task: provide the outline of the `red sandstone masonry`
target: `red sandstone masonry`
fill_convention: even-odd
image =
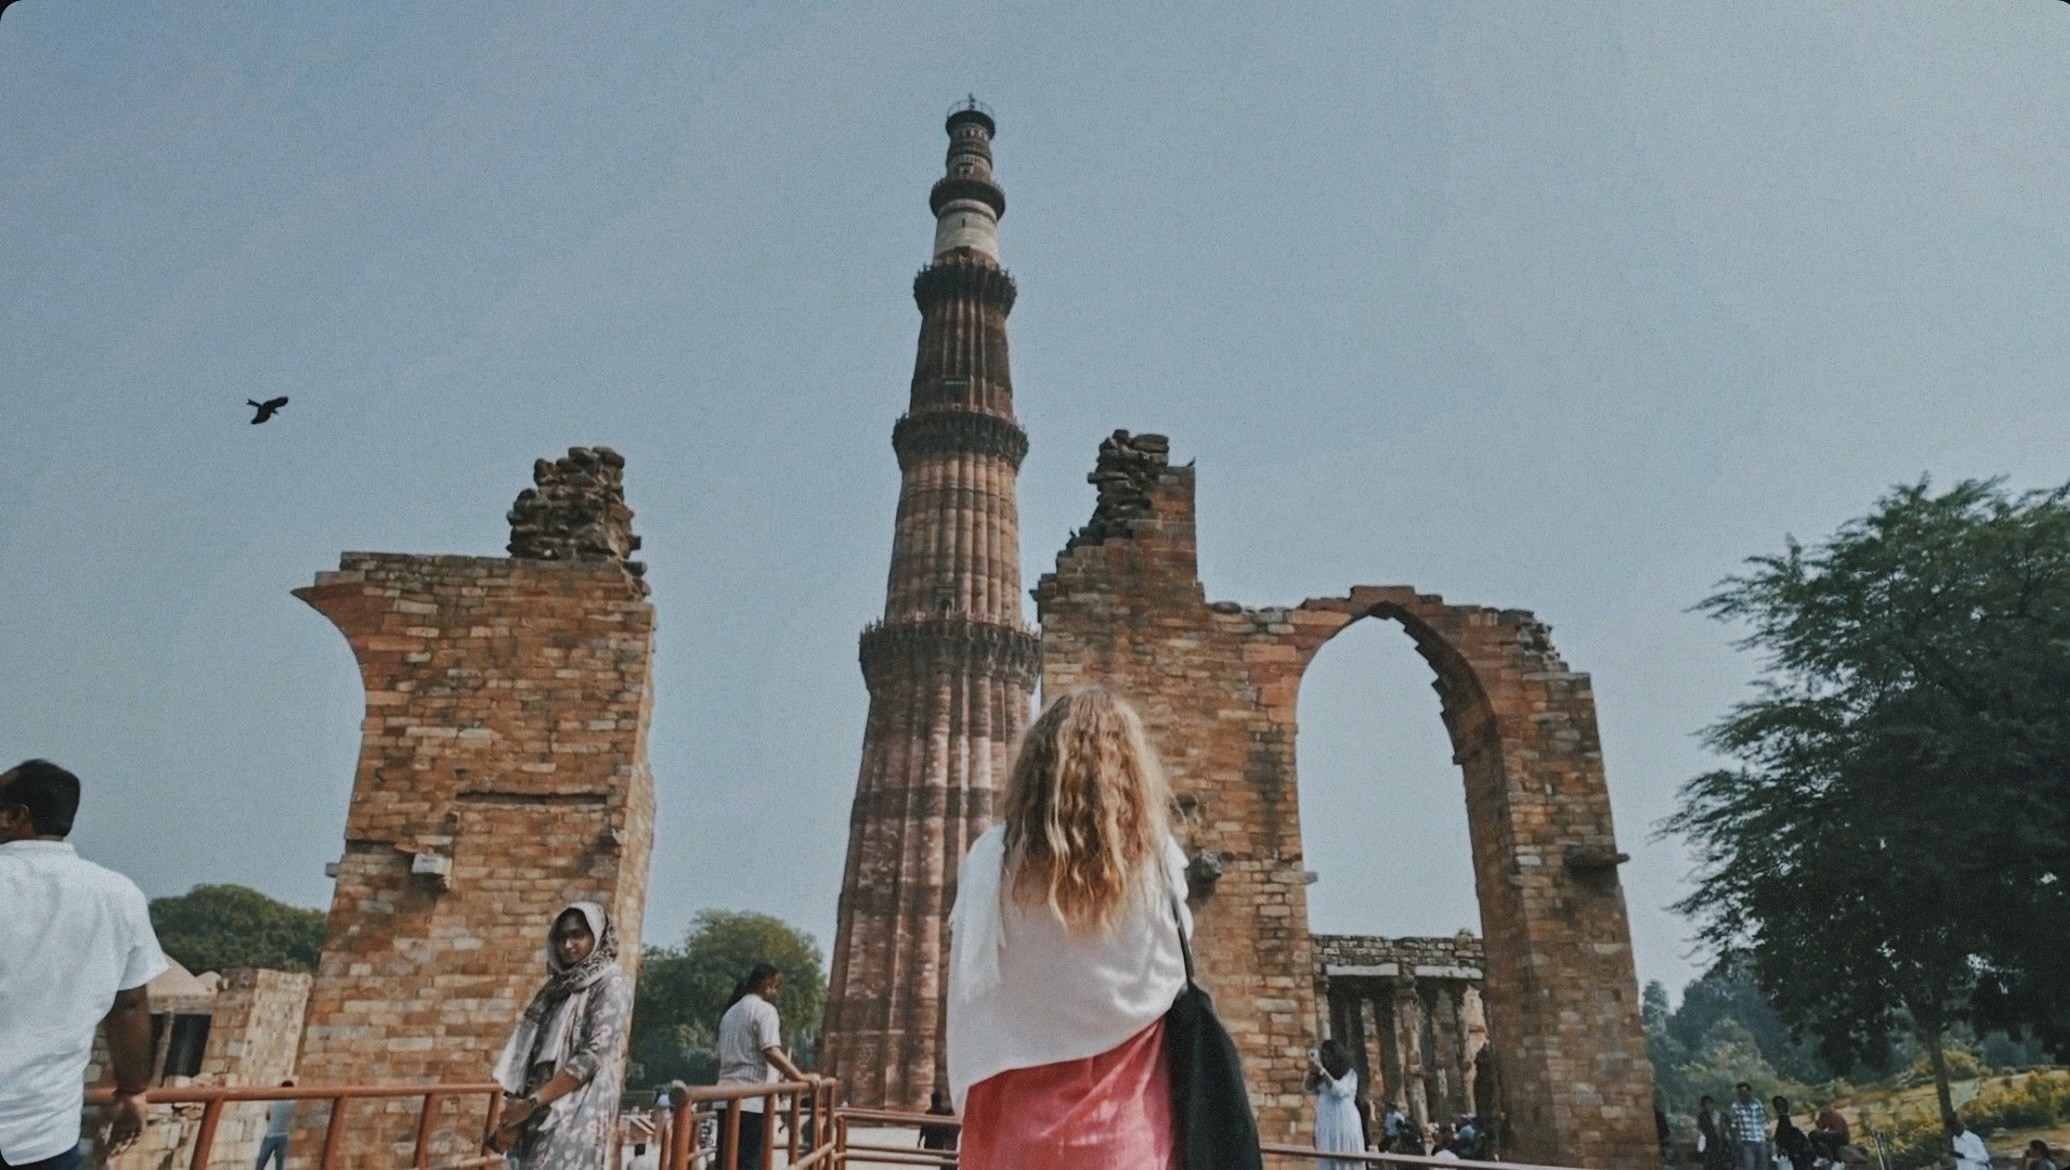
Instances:
[[[821,1059],[853,1105],[922,1109],[945,1073],[943,976],[948,950],[947,918],[962,857],[991,821],[993,793],[1003,784],[1013,743],[1027,721],[1040,645],[1022,616],[1015,482],[1028,441],[1014,418],[1005,322],[1017,293],[1012,279],[984,252],[958,246],[941,252],[914,280],[914,295],[922,320],[908,407],[891,436],[902,476],[883,619],[863,632],[858,654],[870,696],[838,912]],[[950,172],[936,194],[978,189],[1004,199],[990,180],[990,118],[965,111],[951,117]]]
[[[1044,693],[1095,683],[1114,686],[1135,700],[1166,763],[1185,817],[1189,851],[1219,854],[1225,873],[1199,903],[1200,949],[1206,980],[1245,1056],[1266,1138],[1300,1139],[1308,1122],[1300,1082],[1317,1017],[1295,774],[1295,711],[1301,674],[1320,646],[1354,620],[1380,616],[1401,622],[1431,665],[1464,782],[1487,953],[1488,1029],[1500,1100],[1516,1138],[1504,1156],[1540,1163],[1637,1169],[1655,1164],[1651,1070],[1646,1060],[1611,816],[1588,680],[1558,660],[1541,625],[1523,611],[1454,606],[1404,587],[1357,587],[1347,596],[1264,610],[1207,601],[1196,571],[1192,467],[1167,467],[1162,438],[1117,433],[1100,452],[1100,507],[1035,589],[1042,633]]]
[[[311,993],[299,1072],[305,1082],[481,1080],[543,972],[544,938],[552,913],[571,900],[598,900],[619,923],[621,963],[637,969],[655,803],[646,757],[654,615],[636,571],[622,558],[633,546],[610,452],[579,450],[537,472],[544,496],[565,502],[565,481],[604,475],[599,515],[548,516],[520,501],[518,543],[532,553],[605,559],[533,559],[352,553],[297,594],[338,626],[358,659],[367,697],[363,742],[321,960]],[[346,1152],[348,1165],[394,1165],[407,1158],[416,1107],[399,1105],[375,1122],[376,1105],[359,1103]],[[479,1104],[447,1103],[438,1159],[469,1153],[479,1136]],[[317,1149],[321,1109],[299,1114],[298,1155]]]

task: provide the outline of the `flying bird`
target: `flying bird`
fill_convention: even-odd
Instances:
[[[252,425],[257,425],[265,422],[287,404],[289,400],[287,396],[280,396],[266,401],[262,403],[248,399],[246,404],[256,409],[256,414],[250,421]]]

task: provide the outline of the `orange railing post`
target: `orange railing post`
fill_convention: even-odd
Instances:
[[[331,1107],[327,1122],[324,1144],[318,1166],[320,1170],[330,1170],[334,1167],[343,1132],[339,1124],[345,1109],[346,1097],[334,1095],[331,1099]]]
[[[413,1170],[428,1170],[430,1155],[430,1138],[442,1094],[434,1091],[425,1094],[413,1151]]]
[[[690,1170],[690,1158],[695,1153],[698,1140],[696,1115],[694,1106],[685,1098],[679,1102],[672,1101],[672,1113],[668,1170]]]
[[[763,1107],[759,1115],[759,1125],[762,1130],[761,1149],[761,1161],[765,1169],[773,1163],[776,1150],[776,1102],[773,1095],[762,1098]]]
[[[497,1131],[503,1106],[503,1093],[500,1086],[488,1093],[489,1099],[481,1145],[485,1148]]]
[[[191,1170],[205,1170],[219,1123],[224,1102],[218,1098],[205,1104],[196,1138],[194,1151],[190,1163]]]
[[[799,1158],[801,1135],[800,1127],[801,1103],[801,1094],[794,1092],[789,1095],[788,1125],[789,1129],[788,1154],[790,1162],[795,1163]]]
[[[719,1167],[723,1170],[738,1170],[738,1161],[743,1105],[739,1097],[728,1102],[721,1129],[719,1148]]]

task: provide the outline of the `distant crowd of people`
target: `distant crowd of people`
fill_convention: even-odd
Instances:
[[[1764,1105],[1747,1082],[1739,1082],[1725,1108],[1719,1108],[1709,1094],[1700,1098],[1696,1117],[1697,1149],[1703,1170],[1842,1170],[1869,1165],[1872,1159],[1867,1149],[1855,1141],[1849,1121],[1835,1104],[1819,1102],[1808,1112],[1809,1131],[1797,1125],[1789,1099],[1774,1095]],[[1958,1118],[1947,1124],[1944,1160],[1950,1170],[1991,1170],[1992,1159],[1983,1138]],[[2060,1170],[2058,1162],[2046,1141],[2032,1140],[2023,1152],[2017,1170]]]
[[[1774,1170],[1777,1157],[1786,1160],[1793,1170],[1809,1170],[1820,1161],[1834,1167],[1867,1162],[1867,1154],[1855,1146],[1848,1121],[1838,1108],[1828,1102],[1817,1105],[1809,1117],[1813,1128],[1807,1131],[1796,1126],[1787,1097],[1775,1096],[1765,1105],[1754,1093],[1749,1082],[1739,1082],[1726,1108],[1720,1109],[1709,1094],[1700,1098],[1696,1117],[1697,1149],[1704,1170]]]

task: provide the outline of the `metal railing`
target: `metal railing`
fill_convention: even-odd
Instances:
[[[959,1158],[956,1150],[941,1151],[882,1144],[858,1140],[851,1136],[850,1129],[858,1125],[875,1128],[915,1128],[923,1133],[929,1129],[949,1129],[961,1134],[961,1121],[952,1115],[845,1107],[835,1111],[836,1141],[841,1166],[846,1167],[851,1157],[877,1165],[936,1167],[954,1166]]]
[[[748,1125],[759,1126],[764,1168],[776,1165],[769,1155],[781,1148],[791,1170],[832,1170],[845,1164],[838,1142],[841,1132],[835,1100],[836,1082],[827,1079],[817,1083],[779,1082],[760,1085],[697,1086],[673,1092],[668,1147],[663,1151],[662,1170],[738,1170],[742,1135]],[[719,1121],[716,1143],[708,1148],[703,1143],[703,1122],[707,1117]],[[750,1099],[762,1104],[759,1113],[744,1107]]]
[[[206,1170],[213,1152],[217,1133],[226,1105],[250,1102],[325,1101],[329,1103],[318,1170],[334,1170],[339,1160],[349,1102],[372,1099],[391,1100],[417,1098],[421,1104],[410,1163],[414,1170],[431,1170],[432,1133],[444,1100],[486,1097],[487,1111],[482,1141],[493,1133],[502,1108],[502,1088],[491,1081],[410,1086],[359,1085],[250,1087],[195,1086],[151,1088],[145,1099],[151,1105],[200,1104],[202,1109],[188,1165],[191,1170]],[[103,1106],[112,1102],[113,1089],[101,1088],[88,1091],[86,1104]],[[477,1166],[501,1161],[500,1157],[486,1154],[458,1165]]]
[[[660,1170],[739,1170],[743,1133],[759,1126],[764,1167],[773,1170],[780,1164],[770,1154],[779,1153],[787,1170],[845,1170],[853,1160],[875,1165],[945,1167],[955,1165],[958,1152],[915,1148],[856,1136],[854,1129],[961,1130],[960,1119],[946,1115],[837,1106],[835,1081],[797,1082],[679,1088],[672,1093]],[[202,1105],[188,1170],[207,1170],[227,1105],[288,1100],[329,1102],[317,1170],[334,1170],[339,1164],[352,1102],[418,1100],[420,1104],[410,1164],[416,1170],[430,1170],[434,1132],[443,1102],[483,1098],[487,1107],[478,1150],[494,1132],[502,1111],[503,1091],[493,1081],[423,1085],[325,1085],[265,1087],[192,1086],[151,1089],[146,1098],[151,1105]],[[1269,1141],[1260,1147],[1271,1165],[1311,1165],[1318,1157],[1365,1166],[1427,1167],[1433,1170],[1574,1170],[1526,1163],[1477,1161],[1395,1153],[1333,1152]],[[502,1156],[484,1152],[449,1166],[487,1166],[502,1162]],[[108,1105],[113,1091],[102,1087],[86,1094],[89,1105]],[[706,1145],[705,1123],[713,1122],[717,1139]],[[763,1104],[759,1113],[745,1107],[750,1100]]]

